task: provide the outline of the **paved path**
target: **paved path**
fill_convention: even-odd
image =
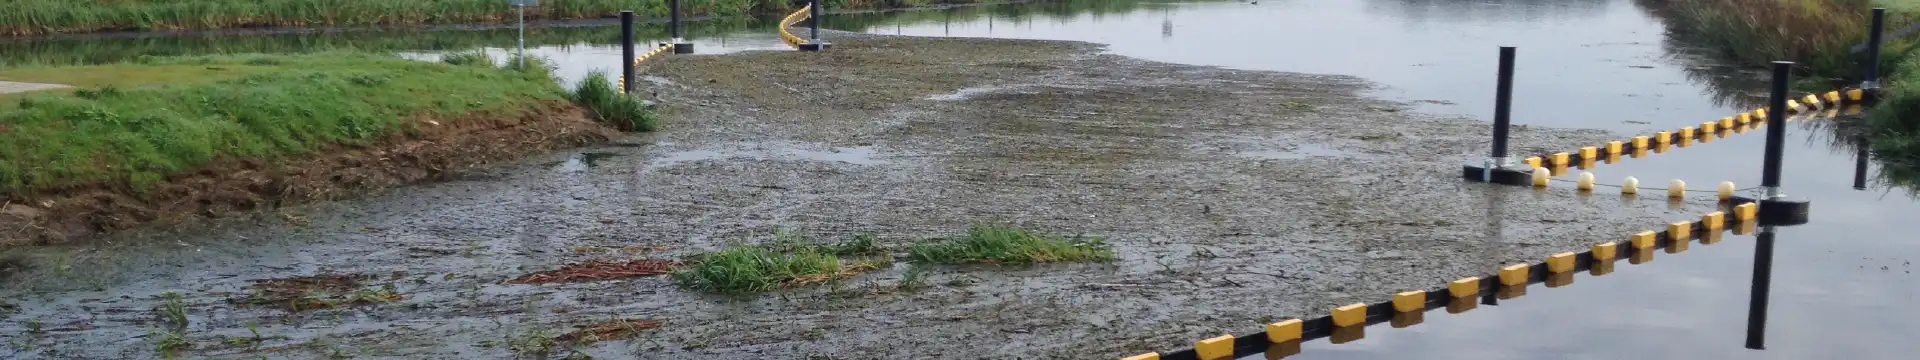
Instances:
[[[0,81],[0,94],[24,92],[51,89],[64,88],[71,87],[66,85],[54,84],[30,83],[16,82]]]

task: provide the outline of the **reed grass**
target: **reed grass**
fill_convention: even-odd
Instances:
[[[1735,63],[1762,68],[1772,61],[1794,61],[1803,75],[1829,78],[1841,81],[1858,81],[1862,75],[1859,57],[1850,51],[1850,46],[1867,41],[1870,21],[1870,8],[1876,4],[1868,0],[1646,0],[1670,16],[1669,28],[1691,42],[1715,51]],[[1881,60],[1884,67],[1899,66],[1898,60],[1913,41],[1895,38],[1888,43]],[[1911,24],[1912,17],[1895,11],[1887,22],[1887,32]]]

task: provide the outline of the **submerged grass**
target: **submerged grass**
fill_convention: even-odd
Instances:
[[[947,264],[985,263],[998,264],[1024,264],[1054,262],[1111,261],[1114,256],[1112,249],[1099,238],[1066,238],[1049,236],[1009,225],[978,225],[970,229],[965,237],[934,240],[916,245],[910,249],[910,256],[914,261]]]
[[[765,246],[735,245],[699,257],[688,266],[673,272],[672,277],[684,287],[692,290],[722,293],[755,293],[846,278],[878,267],[887,262],[876,260],[847,262],[832,254],[816,248],[801,248],[783,252]]]
[[[360,146],[394,136],[418,134],[418,116],[446,119],[516,118],[533,114],[567,98],[543,61],[523,69],[488,66],[471,56],[458,55],[442,63],[417,61],[384,54],[332,52],[301,56],[255,55],[160,58],[143,57],[128,63],[66,67],[38,66],[0,70],[0,80],[81,85],[74,91],[44,91],[0,97],[0,187],[0,195],[99,185],[138,193],[169,176],[223,158],[276,157],[308,153],[332,146]]]

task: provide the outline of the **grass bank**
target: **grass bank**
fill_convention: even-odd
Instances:
[[[572,92],[562,88],[542,61],[523,68],[500,67],[483,57],[451,56],[447,62],[414,61],[387,54],[331,52],[307,55],[238,55],[195,57],[143,57],[131,62],[88,66],[19,67],[0,71],[0,80],[74,85],[72,89],[0,95],[0,198],[7,199],[9,216],[58,218],[73,214],[93,218],[115,218],[111,209],[67,208],[88,202],[61,198],[94,191],[109,198],[149,202],[152,208],[214,190],[210,185],[173,186],[157,191],[162,184],[180,185],[184,177],[200,176],[214,184],[242,172],[269,173],[289,171],[272,164],[302,161],[313,156],[345,156],[363,150],[381,152],[380,146],[418,139],[433,140],[426,147],[461,143],[457,137],[476,132],[538,123],[561,112],[587,113],[605,123],[626,130],[651,130],[651,116],[632,99],[618,96],[609,85],[586,81]],[[241,187],[242,198],[272,198],[289,191],[285,174],[259,174]],[[417,154],[394,151],[370,158],[382,166],[371,166],[356,158],[336,165],[350,169],[459,164],[406,158]],[[307,174],[335,179],[319,181],[358,181],[353,174]],[[223,164],[263,164],[225,170],[205,170]],[[392,158],[422,161],[418,164],[393,164]],[[162,216],[144,211],[135,218],[149,219]],[[554,138],[516,139],[538,144]],[[36,204],[42,208],[17,209],[22,204]],[[501,154],[522,149],[495,149]],[[21,220],[0,217],[0,223]]]
[[[1892,9],[1886,26],[1889,32],[1906,26],[1914,20],[1907,11],[1909,1],[1833,0],[1640,0],[1647,5],[1666,16],[1670,31],[1687,42],[1714,51],[1730,62],[1760,68],[1772,61],[1795,61],[1800,75],[1825,80],[1828,84],[1858,81],[1861,76],[1861,57],[1851,52],[1850,47],[1867,41],[1870,22],[1870,8],[1884,5]],[[1894,39],[1888,42],[1880,60],[1885,68],[1897,67],[1915,42],[1909,39]]]
[[[502,0],[226,0],[16,0],[9,3],[8,11],[0,13],[0,33],[11,35],[31,35],[112,31],[135,31],[291,27],[383,26],[427,24],[473,24],[514,22],[518,17],[517,10]],[[542,0],[538,6],[526,8],[526,16],[533,20],[563,20],[611,17],[623,10],[633,10],[646,19],[667,17],[666,2],[657,0]],[[729,16],[782,11],[794,8],[794,3],[786,0],[682,0],[684,16]],[[853,10],[913,7],[944,3],[972,3],[976,0],[828,0],[827,8]]]
[[[1869,112],[1867,126],[1853,127],[1865,132],[1875,157],[1883,163],[1887,174],[1920,174],[1920,57],[1913,56],[1919,37],[1890,38],[1885,41],[1880,59],[1865,59],[1864,55],[1852,52],[1851,46],[1867,42],[1872,7],[1888,7],[1889,14],[1884,30],[1889,33],[1910,26],[1920,15],[1920,1],[1910,0],[1643,0],[1668,17],[1670,29],[1682,40],[1707,47],[1731,62],[1759,67],[1776,60],[1795,61],[1802,80],[1797,86],[1809,91],[1857,84],[1864,74],[1862,65],[1869,61],[1879,61],[1883,86],[1882,102]]]

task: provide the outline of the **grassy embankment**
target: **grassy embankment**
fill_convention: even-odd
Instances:
[[[136,194],[174,175],[224,159],[293,157],[332,147],[373,145],[400,135],[417,135],[426,117],[438,120],[524,118],[572,99],[615,126],[627,130],[650,130],[652,120],[633,100],[616,95],[602,74],[598,82],[590,79],[572,93],[562,89],[540,61],[526,69],[506,69],[465,56],[463,65],[414,61],[390,55],[336,52],[301,56],[241,55],[201,57],[145,58],[133,62],[87,66],[22,67],[0,71],[0,80],[68,84],[78,88],[0,95],[0,197],[29,198],[38,193],[85,187],[102,187]]]
[[[142,56],[192,56],[246,53],[285,54],[337,51],[448,51],[513,44],[518,34],[513,28],[449,31],[360,31],[237,36],[213,34],[96,38],[64,38],[0,41],[0,70],[14,66],[45,65],[86,65],[124,62]],[[934,11],[844,14],[832,17],[828,24],[831,28],[859,31],[869,31],[898,24],[946,20],[967,21],[989,16],[1015,23],[1069,18],[1086,15],[1097,16],[1134,11],[1147,4],[1139,0],[1058,0],[1048,2],[985,7],[965,7]],[[617,45],[620,38],[618,26],[593,26],[589,27],[541,27],[528,29],[526,40],[528,46],[587,44]],[[686,36],[697,39],[742,32],[771,31],[769,22],[755,23],[744,16],[691,22],[682,26]],[[643,24],[635,29],[640,40],[658,40],[670,36],[664,24]]]
[[[134,1],[114,0],[16,0],[9,3],[8,11],[0,12],[0,34],[27,35],[113,31],[217,29],[269,27],[389,26],[393,25],[505,23],[517,20],[517,10],[501,0],[151,0]],[[613,16],[623,10],[633,10],[645,18],[662,18],[668,13],[663,0],[542,0],[537,7],[528,7],[526,15],[531,19],[587,19]],[[794,7],[788,0],[683,0],[682,5],[685,16],[729,16],[782,11]],[[879,9],[921,6],[938,3],[970,3],[974,0],[828,0],[829,9]]]
[[[1864,55],[1851,52],[1852,45],[1866,42],[1870,25],[1870,7],[1885,7],[1890,10],[1885,30],[1890,33],[1912,24],[1920,10],[1920,1],[1909,0],[1649,0],[1665,7],[1675,31],[1686,40],[1709,47],[1735,63],[1763,66],[1770,61],[1783,60],[1798,62],[1798,75],[1807,78],[1797,84],[1801,89],[1812,90],[1857,84],[1863,75]],[[1907,174],[1920,173],[1920,57],[1914,56],[1916,36],[1897,39],[1887,39],[1880,59],[1883,102],[1869,112],[1867,126],[1842,126],[1860,133],[1841,136],[1866,136],[1875,155],[1887,168],[1881,173],[1897,183]],[[1920,179],[1906,179],[1908,183],[1920,184]]]

